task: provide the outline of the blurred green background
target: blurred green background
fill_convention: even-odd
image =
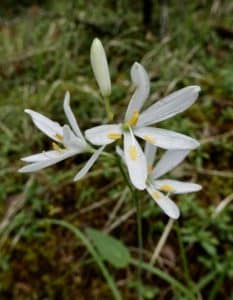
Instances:
[[[34,174],[21,175],[16,171],[22,166],[21,157],[50,148],[50,141],[34,127],[29,117],[22,111],[26,108],[34,109],[53,119],[64,123],[65,119],[62,109],[63,96],[66,90],[71,91],[71,104],[81,128],[85,129],[106,121],[105,111],[99,100],[98,90],[90,67],[89,50],[93,37],[100,37],[105,47],[109,62],[113,85],[112,105],[117,119],[121,119],[133,91],[130,81],[130,67],[136,61],[141,62],[149,72],[151,83],[150,103],[175,90],[188,85],[200,85],[202,89],[199,99],[189,110],[158,125],[196,137],[201,143],[201,147],[191,153],[187,160],[170,175],[178,179],[195,181],[204,187],[199,193],[174,197],[182,212],[181,218],[174,225],[156,264],[161,271],[172,276],[195,293],[195,299],[233,299],[232,281],[233,273],[233,225],[232,221],[233,179],[232,165],[233,131],[233,104],[232,100],[233,82],[232,54],[233,42],[233,6],[231,1],[212,0],[182,1],[148,1],[143,10],[143,1],[112,0],[74,1],[29,1],[2,0],[0,7],[0,208],[0,299],[35,300],[113,299],[111,293],[97,266],[81,243],[68,231],[57,226],[39,227],[37,223],[45,218],[63,219],[82,229],[90,227],[106,231],[124,242],[133,257],[137,257],[137,245],[136,224],[132,201],[121,174],[113,162],[99,161],[84,180],[74,184],[72,179],[88,156],[82,155]],[[143,230],[144,258],[148,263],[168,220],[146,193],[140,192],[140,198],[143,210]],[[161,278],[148,271],[143,273],[144,299],[191,299]],[[132,265],[119,270],[107,264],[121,291],[123,299],[137,299],[135,286],[136,270]],[[120,205],[115,215],[110,217],[116,205]]]

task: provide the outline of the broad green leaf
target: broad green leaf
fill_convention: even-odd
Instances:
[[[92,241],[93,242],[102,258],[107,261],[115,267],[118,268],[123,268],[127,266],[130,262],[130,254],[128,250],[124,244],[120,241],[100,231],[93,229],[89,228],[86,230],[87,234]]]

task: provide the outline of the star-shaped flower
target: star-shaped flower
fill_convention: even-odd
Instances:
[[[155,158],[156,154],[156,147],[146,142],[145,148],[145,152],[147,160],[149,173],[147,180],[146,189],[151,196],[154,200],[167,215],[171,218],[176,219],[179,217],[180,213],[179,209],[175,203],[169,198],[170,194],[181,194],[200,191],[202,187],[198,184],[168,179],[158,179],[165,174],[170,171],[183,161],[188,154],[189,154],[190,150],[167,150],[163,155],[159,161],[154,165]]]
[[[39,129],[45,134],[53,140],[52,147],[53,145],[53,150],[46,151],[36,154],[22,158],[21,159],[29,164],[18,170],[22,173],[34,172],[50,166],[70,157],[81,153],[88,152],[93,153],[93,154],[86,164],[78,173],[73,180],[78,180],[82,178],[88,171],[92,166],[99,156],[102,151],[104,146],[98,149],[99,150],[94,150],[86,141],[80,129],[73,113],[70,106],[70,96],[69,92],[67,92],[64,99],[64,111],[69,122],[69,125],[62,126],[58,123],[53,121],[39,113],[29,109],[26,109],[25,112],[29,114],[32,118],[32,120],[38,129]]]
[[[198,147],[199,143],[191,137],[169,130],[150,127],[147,125],[152,125],[169,118],[177,114],[182,112],[194,103],[198,96],[200,90],[199,86],[191,86],[184,88],[165,97],[157,102],[141,113],[140,112],[145,100],[148,98],[150,89],[149,77],[142,65],[135,62],[131,69],[131,77],[132,81],[136,87],[136,89],[131,99],[126,112],[124,122],[119,124],[102,125],[86,130],[85,133],[86,138],[94,145],[107,145],[119,139],[123,136],[124,140],[124,152],[126,163],[131,181],[136,188],[142,190],[146,187],[147,171],[147,165],[145,156],[140,146],[135,137],[136,136],[158,147],[165,149],[194,149]]]
[[[195,192],[199,191],[202,187],[198,184],[168,179],[158,179],[165,174],[170,171],[183,161],[188,154],[189,154],[190,150],[167,150],[156,164],[154,165],[156,154],[157,147],[153,146],[152,144],[146,143],[145,146],[145,155],[147,160],[148,168],[148,176],[146,182],[146,189],[151,196],[164,212],[168,216],[173,219],[177,219],[180,215],[179,209],[175,203],[170,199],[170,194],[181,194]],[[116,151],[125,163],[126,162],[124,153],[120,147],[117,147]]]

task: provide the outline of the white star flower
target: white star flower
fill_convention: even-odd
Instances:
[[[200,145],[195,139],[179,133],[163,129],[148,127],[148,125],[152,125],[182,112],[194,103],[198,96],[200,89],[198,86],[191,86],[184,88],[165,97],[151,106],[140,114],[140,111],[146,99],[148,98],[150,89],[149,77],[142,65],[135,62],[131,69],[131,77],[133,84],[137,87],[131,99],[126,112],[124,122],[119,124],[102,125],[86,130],[85,133],[86,138],[94,145],[107,145],[119,139],[123,136],[124,140],[124,151],[126,160],[126,164],[128,168],[131,181],[135,187],[141,190],[146,187],[145,182],[147,178],[147,169],[146,160],[140,146],[134,136],[141,138],[150,143],[158,147],[165,149],[195,149]]]
[[[167,150],[155,166],[153,167],[156,156],[156,147],[151,144],[147,143],[145,145],[145,153],[147,161],[148,167],[148,176],[146,182],[146,189],[151,196],[164,212],[168,216],[173,219],[179,218],[180,214],[179,208],[177,206],[169,197],[170,194],[181,194],[200,191],[202,187],[198,184],[179,181],[167,179],[158,179],[163,175],[170,171],[183,161],[188,154],[189,154],[190,150]],[[126,163],[125,155],[121,148],[117,146],[116,149],[117,154],[121,157],[124,162]]]
[[[145,153],[147,158],[148,166],[148,175],[146,188],[148,192],[154,200],[160,207],[170,218],[177,219],[180,214],[179,208],[177,206],[169,197],[170,194],[181,194],[200,191],[202,187],[200,185],[193,183],[189,183],[175,180],[165,179],[158,179],[163,175],[170,171],[184,160],[187,155],[189,154],[190,150],[167,150],[155,166],[153,167],[155,159],[156,153],[156,147],[146,142],[145,149]]]
[[[53,145],[53,150],[48,151],[44,151],[40,153],[32,155],[22,158],[23,161],[29,163],[29,164],[18,170],[22,173],[34,172],[50,166],[75,155],[86,152],[94,152],[94,153],[80,172],[75,176],[74,180],[78,180],[82,178],[88,171],[90,169],[101,153],[104,147],[104,146],[95,151],[93,149],[86,141],[80,129],[73,113],[70,106],[70,95],[67,91],[64,100],[64,111],[69,122],[69,125],[62,126],[58,123],[51,120],[39,113],[29,109],[26,109],[25,112],[29,114],[37,128],[41,130],[45,134],[53,140],[52,147]]]

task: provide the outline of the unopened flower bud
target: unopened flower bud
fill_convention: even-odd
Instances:
[[[105,51],[101,42],[99,39],[95,38],[92,43],[90,52],[90,56],[92,68],[101,93],[104,97],[108,97],[111,93],[111,83],[109,71],[108,64],[106,56]]]

